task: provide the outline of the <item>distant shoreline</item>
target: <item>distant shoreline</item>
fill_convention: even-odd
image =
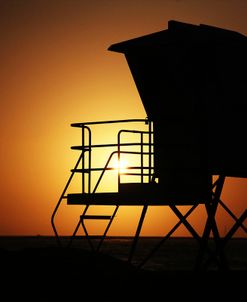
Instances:
[[[39,234],[35,235],[0,235],[0,238],[52,238],[56,239],[56,236],[54,235],[42,235]],[[106,236],[106,238],[110,239],[119,238],[127,238],[131,239],[135,237],[134,236],[124,235],[119,235],[121,236],[115,235]],[[195,240],[192,236],[173,236],[168,239],[190,239]],[[165,237],[163,236],[141,236],[138,238],[148,239],[155,238],[160,239]],[[234,237],[230,239],[240,239],[247,240],[247,237],[239,236],[241,237]],[[69,238],[72,236],[68,235],[61,235],[60,238]],[[83,235],[81,236],[77,236],[81,238],[85,237],[87,236]],[[98,236],[91,236],[92,238],[95,237],[100,237]]]

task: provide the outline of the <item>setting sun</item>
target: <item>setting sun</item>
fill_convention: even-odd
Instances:
[[[128,163],[126,159],[122,159],[118,160],[119,159],[114,159],[113,162],[113,168],[119,171],[118,172],[118,173],[123,174],[127,173],[128,171]]]

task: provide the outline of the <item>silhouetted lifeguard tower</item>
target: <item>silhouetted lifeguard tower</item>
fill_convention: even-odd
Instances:
[[[243,223],[247,215],[247,209],[237,218],[220,198],[224,183],[225,177],[247,178],[247,147],[246,143],[247,85],[247,37],[236,32],[206,25],[195,25],[169,20],[168,29],[112,45],[108,50],[124,53],[147,114],[147,119],[122,120],[76,123],[71,125],[82,129],[82,144],[71,148],[80,151],[80,155],[52,216],[52,224],[55,234],[60,239],[54,223],[55,215],[62,200],[66,200],[68,205],[83,205],[84,209],[71,239],[75,238],[79,227],[82,226],[91,245],[93,246],[85,224],[85,219],[105,220],[109,221],[98,247],[99,249],[120,206],[143,206],[143,208],[128,260],[132,259],[148,206],[169,206],[179,219],[179,223],[163,237],[162,244],[182,223],[200,244],[197,262],[197,267],[202,267],[204,254],[208,255],[207,261],[215,260],[220,267],[225,267],[224,246],[240,226],[246,233],[246,228]],[[106,173],[113,169],[110,164],[113,157],[117,156],[119,160],[125,154],[133,154],[138,157],[138,164],[131,166],[123,173],[119,170],[117,175],[118,183],[116,192],[99,192],[98,188]],[[123,127],[117,133],[115,143],[92,144],[92,127],[105,124],[118,124]],[[203,234],[201,237],[186,219],[194,211],[199,204],[205,205],[207,216]],[[219,233],[216,218],[217,208],[220,204],[235,221],[229,232],[223,238]],[[93,205],[115,206],[112,215],[88,215],[88,208]],[[103,167],[94,167],[94,151],[107,148],[110,150]],[[80,192],[66,193],[76,172],[82,174]],[[125,128],[126,124],[136,125],[138,123],[145,125],[147,130]],[[207,244],[211,234],[217,247],[214,251],[210,250]],[[177,208],[181,205],[190,206],[190,210],[184,215]],[[135,134],[137,140],[129,142],[122,137]],[[100,173],[94,185],[92,183],[92,175],[96,172]],[[132,181],[126,180],[129,176]],[[126,181],[122,181],[124,175]],[[147,259],[153,254],[153,250]]]

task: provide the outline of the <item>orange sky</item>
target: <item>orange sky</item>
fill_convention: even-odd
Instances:
[[[126,0],[121,1],[105,0],[92,1],[66,0],[12,0],[4,1],[0,0],[0,28],[1,46],[0,50],[1,62],[0,76],[1,114],[1,172],[0,235],[53,235],[50,219],[53,210],[63,189],[78,154],[74,151],[70,150],[70,146],[79,144],[79,130],[69,127],[74,122],[136,118],[145,118],[146,114],[124,57],[120,54],[106,51],[111,44],[167,28],[167,22],[171,19],[197,24],[202,23],[235,30],[247,36],[247,2],[243,0],[152,0],[148,1]],[[247,188],[247,180],[228,179],[223,194],[223,198],[237,216],[246,208]],[[150,209],[143,230],[143,235],[164,235],[167,227],[177,220],[168,209]],[[123,209],[108,235],[132,235],[140,212],[139,208],[130,210]],[[75,223],[75,210],[63,208],[60,219],[60,231],[64,234],[71,234]],[[221,229],[225,232],[233,222],[228,216],[221,218]],[[199,210],[192,220],[201,231],[200,219],[202,214]],[[176,235],[188,235],[182,227]],[[241,236],[247,235],[240,231]]]

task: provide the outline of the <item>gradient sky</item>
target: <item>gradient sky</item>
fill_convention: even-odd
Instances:
[[[50,220],[51,215],[63,189],[78,154],[69,147],[78,143],[79,133],[77,129],[71,128],[70,124],[74,122],[136,118],[145,118],[146,114],[124,57],[120,54],[106,51],[111,44],[165,29],[170,19],[196,24],[202,23],[235,30],[247,36],[247,0],[241,0],[97,0],[0,0],[0,36],[1,40],[0,55],[1,60],[0,79],[1,113],[1,146],[0,150],[1,160],[0,235],[53,235]],[[223,199],[237,216],[246,208],[247,189],[246,180],[228,179],[223,194]],[[164,235],[167,229],[176,219],[170,211],[164,208],[151,210],[144,225],[143,235]],[[119,214],[118,219],[109,234],[116,235],[133,235],[140,209],[125,210]],[[75,223],[75,210],[64,208],[59,221],[61,225],[59,231],[63,234],[71,234]],[[225,233],[233,221],[227,216],[221,215],[221,230]],[[191,221],[201,230],[200,220],[203,215],[200,210]],[[182,227],[176,235],[188,235]],[[245,236],[241,230],[238,234]]]

